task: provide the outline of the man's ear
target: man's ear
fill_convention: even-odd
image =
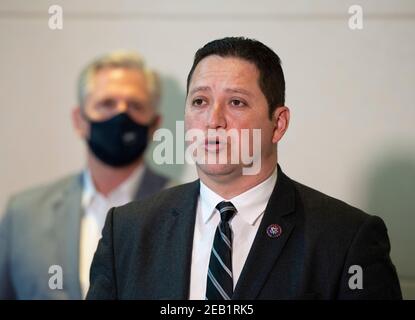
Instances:
[[[278,107],[277,107],[273,114],[272,122],[273,121],[275,126],[274,129],[272,141],[275,144],[279,142],[284,135],[288,128],[290,119],[290,111],[288,107],[284,106],[280,106]]]
[[[85,139],[90,136],[89,135],[89,124],[87,120],[83,117],[81,108],[80,106],[76,106],[72,111],[71,115],[72,117],[72,122],[73,126],[79,137],[83,138],[81,139]]]

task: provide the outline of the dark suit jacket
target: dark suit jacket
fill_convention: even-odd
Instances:
[[[389,257],[390,246],[385,225],[379,217],[369,215],[340,201],[291,180],[279,168],[277,182],[235,289],[233,299],[401,299],[401,291],[395,268]],[[192,246],[194,230],[196,206],[199,194],[199,180],[161,192],[145,201],[131,203],[122,207],[110,209],[101,239],[94,257],[90,276],[91,284],[87,299],[187,299],[189,294]],[[363,272],[363,289],[351,289],[348,284],[354,273],[349,274],[349,267],[359,265]],[[271,238],[265,233],[270,224],[279,224],[282,229],[281,237]]]
[[[82,180],[82,174],[75,174],[48,185],[25,191],[12,198],[9,202],[4,217],[0,223],[0,299],[82,299],[79,277],[79,251],[80,225],[83,212],[81,204],[81,199],[83,187]],[[134,199],[142,199],[161,190],[167,184],[167,179],[146,168]],[[51,265],[57,265],[63,268],[63,288],[59,290],[50,290],[49,285],[49,279],[52,275],[48,273]]]

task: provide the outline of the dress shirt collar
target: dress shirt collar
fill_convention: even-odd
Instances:
[[[82,204],[83,208],[88,207],[96,196],[99,195],[102,197],[109,199],[122,195],[126,194],[132,199],[133,199],[144,174],[145,168],[145,164],[140,164],[132,173],[129,177],[116,188],[106,197],[105,197],[96,190],[89,167],[85,169],[82,176],[83,182]]]
[[[277,179],[277,165],[273,172],[266,180],[241,194],[231,199],[226,200],[209,188],[200,180],[200,194],[202,214],[202,218],[205,225],[211,218],[216,210],[215,208],[218,203],[222,201],[231,201],[237,210],[237,214],[250,225],[254,225],[255,222],[265,210],[269,199],[275,186]]]

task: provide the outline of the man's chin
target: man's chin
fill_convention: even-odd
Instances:
[[[229,176],[234,174],[241,170],[240,166],[236,164],[196,164],[197,167],[200,172],[207,176],[214,177],[219,177],[217,178]]]

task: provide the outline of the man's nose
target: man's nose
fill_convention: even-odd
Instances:
[[[210,129],[225,128],[226,126],[226,120],[224,112],[224,109],[222,105],[218,103],[217,103],[212,106],[209,116],[208,123],[208,128]]]
[[[117,109],[118,113],[124,113],[128,111],[128,105],[127,101],[123,100],[119,100],[117,103]]]

